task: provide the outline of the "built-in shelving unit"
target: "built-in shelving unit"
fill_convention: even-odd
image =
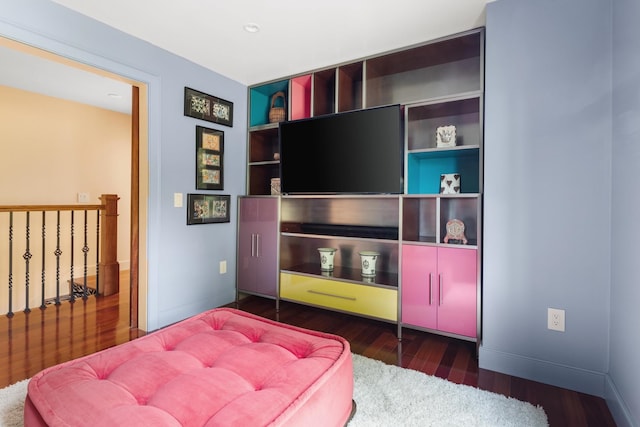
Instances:
[[[278,123],[269,123],[268,114],[272,95],[279,91],[287,93],[287,121],[391,104],[401,104],[404,109],[405,152],[404,165],[404,195],[280,195],[279,254],[279,298],[397,323],[399,335],[403,326],[477,341],[480,336],[481,257],[482,243],[481,231],[484,84],[484,29],[479,29],[426,43],[249,87],[249,109],[247,191],[249,196],[271,194],[270,180],[280,177]],[[375,278],[362,277],[359,251],[380,252]],[[321,271],[318,250],[322,247],[336,248],[333,272]],[[441,182],[443,174],[457,174],[460,178],[459,192],[441,195]],[[455,145],[437,144],[437,129],[455,125]],[[454,224],[464,225],[464,239],[449,237]]]

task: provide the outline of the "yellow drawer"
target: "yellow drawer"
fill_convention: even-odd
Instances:
[[[315,305],[393,321],[397,321],[397,290],[355,284],[309,276],[286,273],[280,273],[280,297],[287,299]]]

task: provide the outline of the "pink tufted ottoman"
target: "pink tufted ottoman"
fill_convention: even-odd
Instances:
[[[348,342],[341,337],[302,329],[261,318],[238,310],[222,308],[206,312],[119,346],[45,369],[30,379],[25,406],[25,426],[249,426],[341,426],[347,423],[352,410],[353,378],[351,354]]]

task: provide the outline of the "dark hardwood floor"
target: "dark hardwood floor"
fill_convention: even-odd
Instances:
[[[280,311],[276,314],[275,301],[257,297],[249,297],[236,304],[229,305],[267,318],[302,327],[340,335],[349,341],[353,352],[391,364],[420,371],[459,383],[498,393],[544,407],[551,427],[583,427],[588,426],[607,427],[616,425],[604,399],[479,368],[474,343],[403,328],[402,340],[398,342],[396,325],[286,302],[280,302]]]
[[[478,368],[474,343],[449,338],[404,328],[402,341],[397,340],[396,325],[281,301],[280,311],[276,313],[274,300],[248,296],[239,302],[228,305],[265,317],[301,327],[333,333],[344,337],[350,342],[353,352],[391,364],[413,369],[463,384],[498,393],[541,406],[545,409],[551,426],[616,426],[603,399]],[[142,330],[129,330],[129,313],[128,290],[121,279],[121,294],[107,297],[90,297],[86,300],[78,299],[74,303],[64,302],[58,306],[52,305],[43,310],[36,308],[30,313],[17,312],[12,319],[0,315],[0,326],[3,332],[0,339],[0,388],[28,378],[44,368],[125,342],[145,334]]]

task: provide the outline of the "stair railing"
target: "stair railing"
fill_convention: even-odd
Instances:
[[[0,206],[0,242],[8,251],[0,250],[0,307],[5,307],[7,316],[12,317],[17,306],[27,313],[37,304],[44,310],[49,303],[59,305],[65,298],[73,302],[77,298],[87,299],[91,295],[112,295],[119,291],[119,265],[117,261],[117,207],[118,195],[104,193],[100,198],[101,204],[45,205],[14,205]],[[88,278],[91,274],[95,276],[95,287],[89,287]],[[68,283],[69,293],[62,295],[64,284]],[[2,278],[6,278],[6,289],[2,292]],[[32,230],[39,230],[39,238],[32,235]],[[77,276],[76,268],[81,270],[81,275]],[[39,277],[39,282],[36,286],[33,281]],[[68,274],[68,279],[63,278]]]

